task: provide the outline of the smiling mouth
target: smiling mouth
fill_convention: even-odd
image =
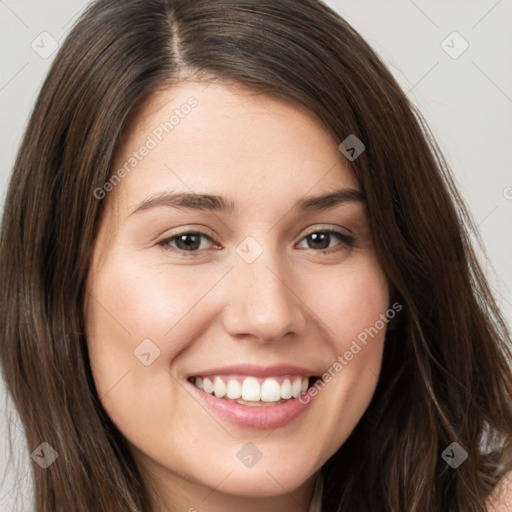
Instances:
[[[248,406],[260,407],[281,405],[297,398],[306,393],[320,377],[313,376],[309,377],[297,375],[281,376],[262,378],[252,376],[232,375],[191,376],[188,381],[201,391],[216,398]]]

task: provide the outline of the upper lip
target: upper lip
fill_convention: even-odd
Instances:
[[[299,366],[286,364],[282,365],[263,366],[252,364],[240,364],[236,365],[231,365],[222,367],[212,368],[205,370],[199,370],[196,372],[188,374],[187,378],[199,376],[225,375],[232,374],[238,374],[250,376],[261,377],[292,375],[298,375],[304,377],[309,377],[318,375],[318,372]]]

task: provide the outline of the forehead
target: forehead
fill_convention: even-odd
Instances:
[[[288,198],[294,201],[308,194],[340,188],[359,188],[356,178],[338,149],[338,143],[313,113],[296,103],[257,93],[245,88],[214,83],[186,82],[178,86],[156,92],[136,110],[127,126],[113,165],[113,172],[123,175],[111,192],[119,215],[124,217],[144,198],[164,191],[205,193],[226,196],[242,207],[260,209],[283,203]]]

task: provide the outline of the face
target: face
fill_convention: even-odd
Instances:
[[[295,510],[297,499],[308,499],[315,471],[345,442],[367,408],[377,385],[381,364],[389,299],[387,280],[376,257],[364,202],[359,185],[334,140],[314,115],[301,107],[239,88],[215,84],[185,83],[179,87],[155,93],[131,121],[113,166],[118,179],[94,193],[107,201],[93,253],[87,288],[86,318],[88,347],[94,380],[104,408],[128,442],[141,469],[162,500],[181,511],[200,503],[199,510],[214,510],[229,503],[265,503],[269,510]]]

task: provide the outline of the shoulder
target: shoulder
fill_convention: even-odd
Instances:
[[[512,471],[510,471],[501,481],[490,496],[488,501],[487,512],[508,512],[512,511]]]

